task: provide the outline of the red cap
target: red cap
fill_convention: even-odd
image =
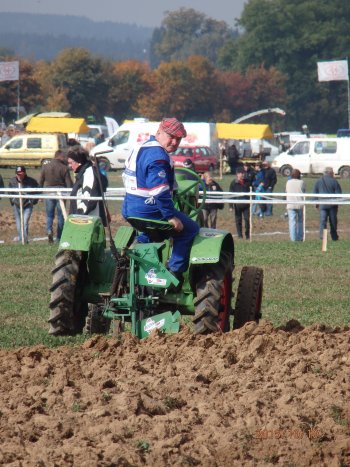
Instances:
[[[160,124],[160,129],[167,133],[169,135],[178,138],[182,138],[187,136],[187,133],[185,129],[183,124],[178,120],[175,118],[164,118]]]

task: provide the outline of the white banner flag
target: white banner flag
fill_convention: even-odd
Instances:
[[[2,81],[19,80],[19,62],[17,61],[13,61],[11,62],[0,62],[0,82]]]
[[[108,136],[112,136],[117,130],[119,126],[115,119],[114,119],[110,117],[104,117],[108,131]]]
[[[348,64],[347,60],[339,60],[337,61],[331,61],[317,62],[318,70],[318,81],[328,81],[347,80],[349,79],[348,70]]]

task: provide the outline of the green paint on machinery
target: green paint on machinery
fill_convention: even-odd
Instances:
[[[172,229],[171,225],[166,222],[140,219],[130,219],[131,226],[121,226],[116,233],[110,249],[106,248],[105,230],[99,217],[71,215],[65,223],[52,275],[50,310],[50,335],[74,335],[86,329],[88,333],[108,333],[113,322],[115,331],[127,329],[142,340],[155,330],[166,333],[175,333],[179,331],[182,317],[191,315],[195,333],[227,332],[230,328],[230,316],[234,314],[233,325],[235,329],[250,321],[258,321],[260,317],[263,285],[263,270],[253,267],[243,267],[238,287],[235,308],[232,310],[232,290],[234,263],[234,243],[231,233],[221,230],[201,228],[192,245],[188,270],[184,274],[184,282],[180,288],[178,280],[166,267],[171,251],[171,240],[156,241],[158,229]],[[183,180],[183,172],[178,182],[179,189],[174,198],[175,206],[195,218],[203,206],[197,204],[198,192],[201,186],[205,198],[205,187],[198,176],[193,180]],[[152,243],[145,244],[137,243],[134,239],[141,228],[151,236]]]

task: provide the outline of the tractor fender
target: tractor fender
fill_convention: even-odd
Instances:
[[[59,246],[59,250],[69,250],[89,252],[91,249],[104,251],[106,243],[104,227],[99,217],[86,215],[69,215],[65,222]]]
[[[234,241],[231,233],[223,230],[205,228],[201,228],[198,234],[195,238],[190,253],[190,264],[193,265],[219,262],[221,251],[226,251],[232,254],[233,261],[234,259]]]

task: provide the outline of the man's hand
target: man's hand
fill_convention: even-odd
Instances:
[[[184,229],[182,228],[184,228],[182,223],[181,220],[176,217],[172,217],[174,218],[168,219],[168,222],[172,225],[173,225],[175,231],[180,232]]]

